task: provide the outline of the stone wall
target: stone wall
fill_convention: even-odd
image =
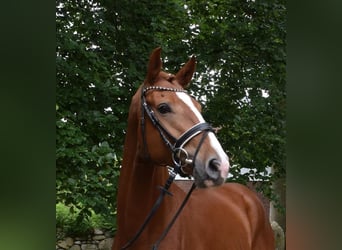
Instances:
[[[111,250],[112,245],[113,241],[113,235],[111,232],[107,232],[99,229],[94,229],[93,233],[87,236],[78,237],[76,236],[72,237],[68,236],[62,236],[62,234],[57,228],[57,235],[56,250]]]

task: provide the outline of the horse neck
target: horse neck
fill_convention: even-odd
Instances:
[[[158,186],[163,186],[168,178],[168,173],[166,167],[156,166],[141,157],[140,147],[138,143],[138,136],[140,132],[139,124],[136,120],[138,116],[136,110],[131,108],[128,121],[128,126],[124,148],[124,153],[119,183],[118,200],[118,232],[127,235],[132,235],[139,229],[143,221],[147,216],[160,193]],[[166,196],[157,212],[149,224],[150,227],[153,228],[153,233],[157,232],[156,227],[164,228],[169,218],[170,212],[174,211],[176,207],[179,203],[176,199],[177,195],[171,197]],[[172,193],[182,192],[176,187],[171,187]],[[130,107],[140,107],[139,102],[133,102]],[[121,239],[124,241],[128,239]]]

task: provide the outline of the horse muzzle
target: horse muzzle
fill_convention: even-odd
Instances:
[[[212,187],[213,186],[218,186],[224,183],[228,175],[229,170],[230,166],[228,160],[223,160],[216,158],[211,158],[205,162],[205,165],[199,162],[196,164],[192,174],[194,177],[196,185],[200,188]]]

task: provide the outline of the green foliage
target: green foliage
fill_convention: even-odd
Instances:
[[[206,95],[205,118],[221,129],[218,136],[223,146],[227,149],[233,165],[230,172],[233,176],[230,181],[246,182],[252,177],[266,181],[259,189],[272,199],[275,198],[270,189],[269,181],[282,178],[286,175],[285,162],[285,122],[286,94],[285,85],[286,47],[285,40],[286,34],[285,25],[286,11],[284,1],[233,1],[188,1],[188,8],[196,25],[196,29],[199,34],[192,37],[192,47],[201,64],[197,78],[198,87],[197,91],[202,97]],[[270,177],[264,176],[267,167],[274,167],[274,174]],[[249,172],[244,175],[239,174],[241,167],[250,168]],[[203,86],[214,83],[210,88]]]
[[[92,232],[94,228],[98,228],[102,229],[113,230],[113,222],[109,223],[107,219],[100,214],[96,214],[92,211],[90,216],[85,220],[79,220],[79,212],[78,208],[74,213],[70,213],[70,208],[59,202],[56,206],[56,227],[65,235],[71,236],[73,235],[77,236],[88,235]]]
[[[91,216],[91,211],[105,216],[114,223],[116,186],[119,168],[120,155],[116,153],[122,151],[123,139],[123,132],[125,127],[126,113],[128,102],[123,93],[123,89],[119,87],[119,83],[115,75],[117,74],[116,67],[113,67],[113,57],[114,49],[112,41],[114,40],[113,25],[109,21],[103,6],[96,2],[66,1],[57,1],[57,39],[56,56],[57,86],[56,91],[57,95],[56,116],[57,137],[56,142],[56,176],[57,202],[61,202],[70,207],[71,212],[79,208],[77,223],[81,223]]]
[[[57,202],[62,202],[73,211],[78,211],[79,222],[87,219],[94,212],[102,215],[114,223],[116,200],[117,183],[122,155],[127,115],[131,97],[145,77],[148,57],[153,48],[161,46],[163,50],[164,69],[174,73],[193,53],[197,57],[198,63],[191,91],[204,105],[204,117],[215,126],[221,127],[218,136],[229,155],[234,166],[231,170],[233,181],[246,182],[252,176],[266,181],[259,189],[275,200],[269,183],[286,175],[285,162],[285,110],[286,106],[285,81],[285,22],[286,12],[284,0],[268,1],[250,1],[224,0],[203,1],[191,0],[183,1],[175,0],[161,1],[97,1],[57,0],[56,5],[56,77],[57,81],[56,128],[57,135],[56,146],[56,176]],[[264,176],[265,168],[274,166],[274,174],[270,177]],[[253,169],[244,175],[239,174],[241,167]]]

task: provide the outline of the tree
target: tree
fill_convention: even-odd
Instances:
[[[75,207],[80,209],[79,217],[80,221],[90,215],[91,210],[108,216],[115,211],[115,200],[112,195],[116,192],[116,181],[120,157],[116,152],[121,151],[123,143],[123,130],[125,126],[125,120],[127,100],[124,96],[125,92],[120,88],[116,75],[122,73],[113,64],[113,54],[115,50],[112,42],[114,39],[113,26],[108,19],[105,8],[96,2],[88,1],[75,1],[57,1],[56,23],[57,33],[56,60],[57,82],[57,91],[56,122],[57,127],[56,164],[57,168],[56,175],[57,202],[61,201],[70,206],[73,211]]]
[[[127,115],[130,99],[137,87],[143,80],[146,73],[146,64],[149,53],[156,45],[168,43],[170,47],[163,46],[165,52],[178,46],[178,53],[183,52],[182,45],[178,40],[181,35],[176,31],[189,28],[181,16],[186,12],[183,8],[172,1],[164,3],[155,3],[148,1],[88,1],[66,0],[57,2],[56,16],[57,32],[56,60],[57,86],[56,124],[57,128],[56,163],[57,168],[56,175],[57,202],[62,202],[69,206],[73,212],[76,208],[80,209],[79,222],[88,218],[92,210],[109,217],[115,215],[116,199],[116,184],[118,176],[125,132]],[[176,65],[172,61],[177,57],[176,53],[171,53],[169,66]],[[171,39],[163,36],[165,32],[175,35]]]
[[[198,71],[203,72],[197,78],[199,88],[197,92],[206,97],[205,116],[215,125],[221,127],[219,138],[224,147],[229,150],[229,155],[233,164],[230,172],[233,176],[228,180],[245,183],[252,178],[262,180],[259,190],[276,202],[276,207],[284,209],[279,202],[277,191],[273,192],[271,183],[276,182],[278,187],[284,185],[286,173],[285,162],[285,113],[286,106],[285,71],[286,61],[285,42],[286,34],[285,25],[286,11],[284,1],[233,1],[212,1],[208,2],[194,1],[187,2],[188,8],[196,34],[191,39],[191,44],[203,67]],[[271,176],[265,176],[268,167],[274,168]],[[239,174],[242,167],[250,170],[243,175]],[[282,180],[280,186],[278,180]]]
[[[285,20],[286,12],[284,1],[252,1],[222,0],[202,1],[188,0],[149,1],[145,0],[137,1],[58,0],[56,11],[57,44],[56,48],[57,94],[56,116],[57,134],[56,157],[57,173],[57,200],[81,209],[80,220],[87,217],[91,210],[108,215],[115,215],[116,183],[118,176],[126,125],[126,120],[130,99],[145,77],[148,56],[154,47],[161,46],[163,50],[164,69],[173,73],[193,54],[198,58],[197,71],[190,91],[204,104],[204,117],[215,126],[223,127],[217,136],[227,150],[233,165],[231,172],[233,181],[246,182],[251,176],[272,182],[285,177],[285,58]],[[269,183],[265,182],[260,188],[271,198],[275,198],[269,187]],[[270,177],[262,175],[266,168],[274,166],[274,174]],[[251,169],[243,176],[238,173],[242,167]]]

